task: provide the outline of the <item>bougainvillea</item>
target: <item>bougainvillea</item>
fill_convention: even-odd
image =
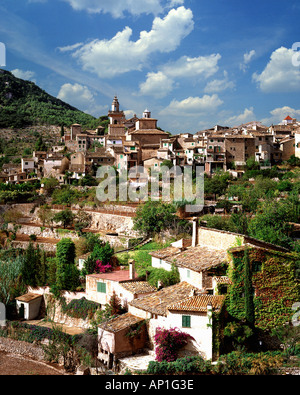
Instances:
[[[154,338],[156,345],[155,351],[156,355],[156,361],[160,362],[164,361],[171,362],[176,360],[178,356],[178,351],[188,343],[188,341],[194,339],[189,334],[182,332],[176,328],[165,329],[158,327],[156,331]]]
[[[103,261],[97,260],[95,266],[95,273],[104,273],[108,272],[112,270],[112,266],[109,264],[103,264]]]

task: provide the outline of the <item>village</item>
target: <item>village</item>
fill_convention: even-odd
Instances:
[[[118,169],[127,170],[142,165],[145,169],[158,168],[166,161],[170,161],[173,166],[193,166],[201,165],[205,167],[205,173],[210,176],[218,169],[228,171],[237,177],[243,175],[243,169],[247,160],[253,157],[260,166],[267,167],[289,159],[292,155],[300,157],[300,123],[288,115],[279,125],[265,126],[256,121],[241,125],[235,128],[224,127],[217,125],[211,129],[200,131],[194,134],[184,133],[173,135],[160,129],[157,124],[157,119],[152,118],[150,112],[147,108],[139,119],[136,115],[127,120],[124,113],[120,108],[119,100],[115,95],[108,115],[109,119],[108,134],[104,133],[104,127],[100,126],[95,130],[82,130],[81,124],[73,124],[69,130],[65,130],[63,135],[57,145],[53,145],[49,152],[43,151],[34,151],[31,157],[22,157],[20,164],[4,164],[0,177],[1,182],[16,183],[36,179],[54,177],[61,183],[65,182],[67,174],[68,181],[78,180],[88,174],[95,175],[98,166],[114,166]],[[67,157],[66,152],[72,154]]]
[[[203,215],[208,214],[215,218],[241,212],[243,208],[238,198],[232,193],[230,209],[222,203],[224,193],[212,193],[205,199],[202,212],[190,214],[178,209],[174,216],[184,222],[184,231],[173,232],[171,221],[158,244],[155,232],[141,231],[136,221],[144,202],[117,202],[97,203],[88,195],[88,202],[51,200],[53,191],[72,186],[89,194],[90,188],[97,186],[97,169],[102,166],[113,166],[117,172],[129,171],[141,166],[147,171],[141,175],[138,171],[128,181],[138,186],[163,166],[203,167],[206,179],[212,180],[225,174],[237,183],[242,180],[250,161],[257,171],[267,171],[288,161],[300,159],[300,122],[288,116],[278,125],[265,126],[258,122],[252,122],[232,128],[218,125],[194,134],[188,133],[173,134],[161,130],[148,109],[139,117],[127,119],[115,95],[108,116],[108,131],[101,125],[95,130],[83,130],[79,123],[64,129],[60,139],[46,151],[33,151],[32,156],[23,156],[20,163],[3,163],[0,181],[7,186],[40,183],[35,202],[2,200],[0,208],[2,220],[2,248],[16,251],[40,248],[51,259],[63,260],[65,269],[74,265],[81,274],[80,287],[63,288],[70,273],[58,276],[58,264],[54,283],[61,281],[59,296],[55,295],[52,287],[43,282],[28,285],[26,292],[16,295],[13,302],[16,310],[13,321],[44,328],[56,324],[66,333],[78,335],[94,326],[97,334],[96,360],[102,367],[102,371],[112,371],[116,374],[139,371],[146,372],[152,361],[159,360],[157,346],[159,333],[184,335],[177,354],[183,358],[200,358],[220,366],[217,361],[223,355],[232,351],[235,341],[241,347],[247,345],[258,353],[277,349],[269,332],[277,326],[291,322],[300,295],[297,274],[298,255],[287,247],[243,232],[241,228],[230,229],[211,226]],[[91,257],[96,258],[95,248],[74,253],[80,240],[87,240],[87,233],[101,240],[100,246],[113,249],[108,260],[98,257],[98,269],[86,271]],[[159,273],[168,273],[168,277],[158,277],[154,283],[148,281],[152,271],[148,268],[141,274],[142,262],[134,253],[141,250],[147,254],[147,262]],[[67,306],[85,303],[93,309],[91,314],[83,316],[68,313]],[[77,367],[76,374],[91,374],[95,365],[88,367],[82,363]],[[13,346],[0,334],[0,351]],[[284,199],[288,190],[281,189],[275,197]],[[108,306],[115,307],[114,313],[104,319]],[[251,274],[245,274],[241,264],[249,268]],[[71,218],[66,218],[66,210],[71,211]],[[101,320],[95,319],[101,310]],[[278,356],[274,356],[267,371]],[[172,275],[172,282],[165,281]],[[64,212],[65,218],[57,215]]]

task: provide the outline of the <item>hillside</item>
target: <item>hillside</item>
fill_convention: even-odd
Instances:
[[[60,125],[69,126],[74,123],[79,123],[88,128],[95,128],[99,125],[100,120],[75,108],[59,99],[52,96],[37,86],[35,83],[17,78],[10,72],[5,70],[0,69],[0,128],[19,128],[36,125]]]

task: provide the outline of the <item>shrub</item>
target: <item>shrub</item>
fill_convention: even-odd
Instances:
[[[63,312],[69,316],[75,318],[85,319],[87,318],[91,319],[94,315],[96,311],[100,308],[100,306],[97,302],[90,301],[83,297],[84,298],[78,299],[73,299],[70,303],[66,303],[64,298],[61,299],[62,309]]]
[[[264,375],[274,373],[281,366],[283,362],[283,358],[280,352],[252,353],[239,352],[235,351],[223,356],[219,359],[218,363],[215,368],[216,373],[220,374],[233,375],[247,375],[251,374],[256,375]]]
[[[176,360],[178,356],[178,351],[187,344],[189,339],[194,339],[188,334],[180,331],[179,329],[175,328],[166,329],[162,328],[157,328],[154,338],[156,345],[156,350],[155,348],[156,356],[156,361],[160,362],[164,361],[171,362]]]
[[[205,373],[209,373],[211,370],[211,365],[210,361],[206,361],[200,356],[193,356],[189,357],[179,358],[175,361],[171,362],[161,361],[163,362],[154,361],[150,361],[146,373],[149,374],[179,374],[186,373],[184,374],[200,373],[204,374]]]

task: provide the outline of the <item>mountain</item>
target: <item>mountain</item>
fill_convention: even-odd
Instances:
[[[9,128],[7,127],[20,128],[35,125],[63,125],[68,127],[74,123],[78,123],[87,128],[95,128],[100,124],[104,117],[98,119],[77,109],[59,99],[52,96],[32,82],[23,80],[16,77],[10,72],[5,70],[0,69],[0,128]]]

